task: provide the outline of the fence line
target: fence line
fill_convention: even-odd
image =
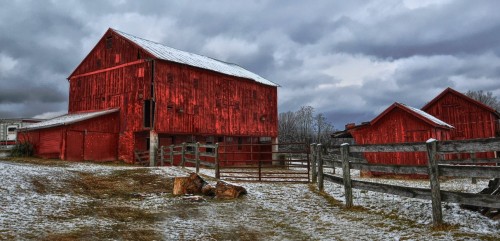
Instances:
[[[454,192],[440,190],[439,176],[454,177],[500,178],[500,166],[475,166],[471,165],[463,166],[449,165],[454,164],[473,163],[490,164],[499,163],[499,159],[474,159],[475,155],[468,159],[449,161],[440,161],[440,155],[455,153],[469,153],[495,151],[500,150],[500,138],[485,139],[450,141],[444,141],[430,140],[426,143],[406,143],[371,145],[354,145],[344,144],[339,147],[340,155],[330,153],[338,150],[328,150],[329,154],[325,155],[325,158],[321,157],[321,153],[317,147],[311,146],[313,163],[318,163],[317,171],[314,167],[311,173],[319,175],[318,188],[323,191],[323,180],[330,181],[344,186],[345,192],[346,207],[353,207],[352,188],[367,190],[414,198],[432,200],[433,225],[442,225],[442,212],[441,201],[495,208],[500,208],[500,201],[497,197],[489,195]],[[350,175],[351,169],[399,174],[414,174],[429,175],[430,189],[414,188],[353,180],[351,180]],[[350,153],[363,153],[366,152],[426,152],[428,157],[428,166],[423,166],[370,164],[350,156]],[[343,168],[343,177],[323,173],[323,164]]]

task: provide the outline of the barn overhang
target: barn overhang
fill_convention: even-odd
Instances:
[[[119,112],[119,108],[114,108],[112,109],[102,110],[100,111],[84,112],[68,114],[60,116],[44,121],[32,124],[19,129],[21,131],[27,131],[43,129],[51,128],[55,127],[68,125],[99,117],[113,113]]]

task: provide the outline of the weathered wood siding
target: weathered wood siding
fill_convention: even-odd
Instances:
[[[496,136],[498,117],[493,110],[489,110],[484,105],[473,100],[463,94],[451,89],[447,89],[427,105],[422,108],[426,112],[456,127],[450,131],[450,140],[478,139],[481,138],[490,138]],[[488,153],[479,153],[475,156],[478,158],[493,158],[494,154],[492,151]],[[453,155],[453,158],[468,158],[471,156],[467,154],[462,154],[458,155]]]
[[[450,91],[437,100],[429,106],[426,106],[423,110],[436,117],[454,126],[456,128],[451,131],[451,138],[454,140],[471,139],[495,137],[496,125],[496,121],[499,119],[492,112],[487,110],[473,102],[467,99],[463,96]]]
[[[174,63],[162,61],[157,61],[155,65],[155,90],[156,106],[155,129],[160,133],[189,133],[232,136],[277,136],[277,88],[257,83],[255,81],[229,76],[214,72]]]

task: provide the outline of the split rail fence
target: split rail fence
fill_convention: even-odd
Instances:
[[[432,139],[425,143],[406,143],[371,145],[357,145],[341,144],[340,149],[340,155],[331,154],[323,155],[320,144],[311,144],[312,158],[312,176],[313,182],[318,182],[319,191],[324,191],[324,180],[339,184],[344,186],[346,207],[353,207],[353,201],[352,188],[384,193],[413,198],[431,200],[432,206],[433,225],[442,225],[442,211],[441,202],[448,202],[483,207],[500,208],[499,196],[480,194],[465,193],[441,190],[439,177],[480,178],[500,178],[500,166],[494,166],[500,163],[500,158],[486,159],[476,159],[473,154],[470,159],[452,160],[441,160],[441,155],[456,153],[471,153],[500,151],[500,138],[491,138],[483,139],[452,141],[438,141]],[[350,169],[398,174],[415,174],[428,175],[430,183],[430,189],[407,187],[355,180],[351,180]],[[367,152],[427,152],[428,160],[428,166],[391,165],[379,164],[370,164],[359,158],[352,157],[351,153],[364,153]],[[323,168],[326,166],[342,168],[342,177],[325,173]],[[328,150],[328,154],[339,150]],[[477,164],[486,164],[490,166],[481,166]]]

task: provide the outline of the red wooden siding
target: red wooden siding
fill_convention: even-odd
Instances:
[[[454,126],[456,128],[451,130],[450,137],[453,141],[454,140],[485,138],[496,137],[497,129],[498,116],[493,109],[466,96],[450,88],[448,88],[421,109]],[[478,154],[476,158],[493,158],[495,153],[491,152],[490,153]],[[461,158],[467,158],[470,156],[466,154],[459,157]],[[453,158],[457,158],[460,156],[454,155]]]
[[[119,124],[117,125],[119,118],[118,112],[113,113],[87,120],[63,126],[59,126],[42,129],[29,130],[22,133],[21,140],[29,140],[35,147],[35,155],[44,158],[58,158],[66,160],[82,160],[105,161],[117,159],[117,152]]]
[[[235,136],[255,135],[259,136],[277,136],[277,92],[276,87],[267,86],[253,81],[225,75],[196,68],[163,61],[155,62],[155,76],[156,120],[155,127],[159,133],[165,132],[170,133],[190,133]]]
[[[469,97],[450,89],[444,91],[444,95],[440,95],[438,99],[425,106],[423,110],[452,125],[456,128],[451,131],[451,138],[455,140],[464,139],[486,138],[495,137],[496,129],[496,124],[498,117],[493,110],[489,110],[475,101],[471,101]]]
[[[412,114],[398,107],[396,107],[381,116],[377,117],[377,121],[370,125],[364,126],[350,130],[350,132],[354,138],[357,144],[376,144],[393,143],[416,142],[422,142],[426,141],[430,138],[445,140],[449,139],[449,129],[432,125],[426,122]],[[389,164],[408,165],[425,165],[427,161],[426,153],[365,153],[365,157],[369,163]]]

